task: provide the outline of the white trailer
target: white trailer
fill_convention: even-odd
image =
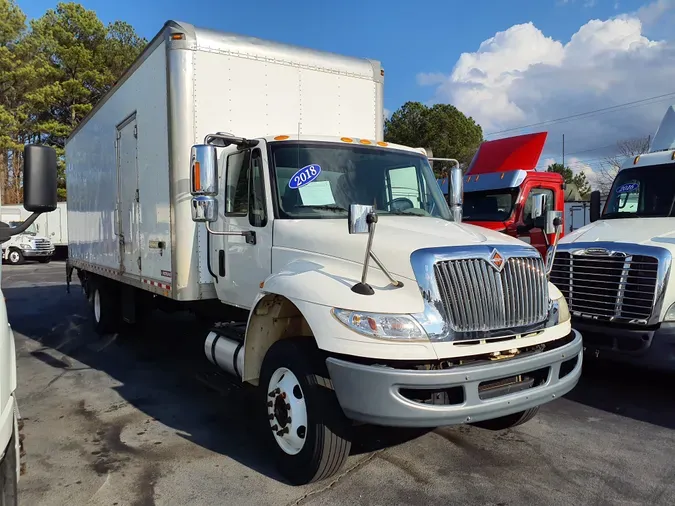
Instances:
[[[352,423],[428,427],[470,422],[494,428],[515,426],[532,418],[541,404],[565,394],[577,383],[581,370],[581,336],[571,328],[564,298],[547,280],[542,258],[534,248],[503,234],[455,222],[423,151],[383,142],[383,71],[378,61],[353,58],[168,22],[126,73],[75,130],[66,144],[69,240],[68,283],[75,270],[91,302],[94,325],[99,332],[111,332],[146,315],[149,307],[190,309],[218,324],[203,338],[206,357],[234,379],[256,389],[261,427],[282,473],[294,484],[326,478],[339,470],[350,450]],[[462,174],[454,171],[453,206],[460,202]]]

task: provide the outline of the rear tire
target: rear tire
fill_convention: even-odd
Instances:
[[[351,423],[344,415],[333,390],[323,385],[330,385],[327,369],[313,341],[307,338],[278,340],[267,352],[261,370],[258,402],[262,405],[261,416],[268,445],[275,458],[279,472],[294,485],[302,485],[330,477],[342,467],[351,450]]]
[[[535,417],[539,410],[538,406],[527,410],[502,417],[497,418],[474,423],[473,425],[480,428],[488,430],[497,431],[512,428],[525,423],[529,421]]]
[[[9,253],[8,258],[9,263],[14,265],[18,265],[23,264],[25,260],[24,259],[23,253],[18,249],[14,248],[12,248]]]
[[[14,431],[5,452],[4,456],[0,464],[0,506],[16,506],[18,503],[18,486],[17,463],[16,440],[17,435]]]
[[[119,294],[115,287],[110,283],[102,282],[94,282],[91,294],[92,313],[95,331],[102,335],[118,332],[121,322],[121,315]]]
[[[38,259],[39,263],[41,263],[45,264],[50,263],[51,259],[51,256],[47,256],[49,257],[39,257]]]

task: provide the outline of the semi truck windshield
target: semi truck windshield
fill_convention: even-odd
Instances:
[[[396,150],[345,144],[280,142],[271,144],[271,163],[276,182],[280,218],[302,219],[309,218],[346,218],[350,204],[374,205],[378,214],[441,218],[450,221],[451,217],[448,206],[438,185],[427,159],[423,156]]]
[[[512,214],[519,192],[520,188],[504,188],[500,189],[468,192],[464,192],[463,213],[464,219],[468,221],[506,221]]]
[[[670,217],[675,216],[675,163],[661,165],[630,168],[621,170],[616,177],[606,203],[602,219],[645,217]]]

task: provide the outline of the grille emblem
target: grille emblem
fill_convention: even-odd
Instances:
[[[499,272],[502,270],[505,262],[503,256],[495,249],[493,249],[490,255],[488,260],[490,264],[493,268]]]

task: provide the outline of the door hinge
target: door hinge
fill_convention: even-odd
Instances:
[[[134,128],[134,137],[137,138],[138,132],[137,125],[135,125]]]
[[[139,189],[136,189],[135,192],[135,200],[138,204],[140,201]]]
[[[117,130],[116,134],[116,138],[117,140],[121,139],[121,131],[119,130]]]
[[[141,257],[138,257],[137,260],[138,269],[141,270]]]

